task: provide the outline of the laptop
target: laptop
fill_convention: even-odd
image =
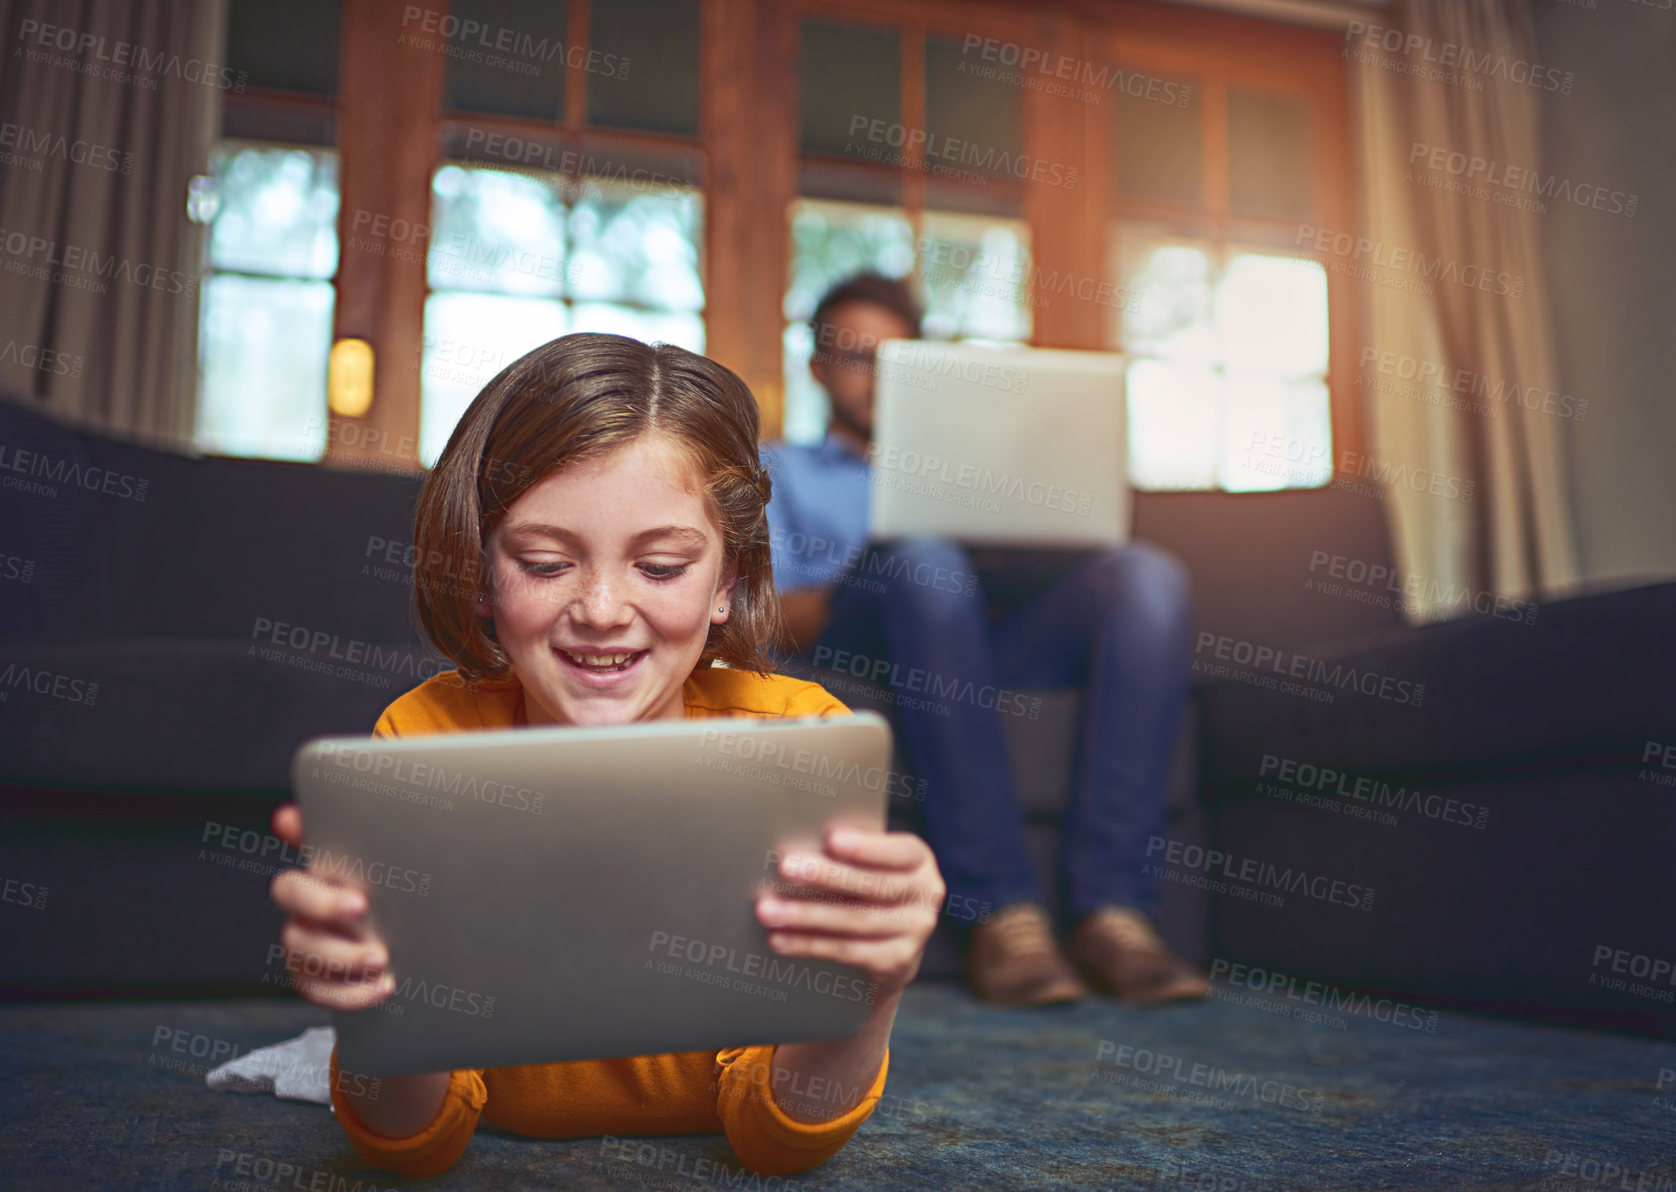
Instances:
[[[376,1009],[334,1015],[343,1070],[382,1076],[847,1037],[865,1024],[872,994],[862,969],[774,954],[753,912],[758,888],[779,885],[778,857],[795,848],[821,855],[822,831],[835,823],[881,829],[885,822],[892,734],[883,717],[867,713],[788,720],[713,719],[593,728],[541,727],[393,739],[334,737],[309,740],[294,754],[292,776],[311,867],[359,878],[368,889],[370,919],[388,943],[396,992]]]
[[[874,542],[929,535],[981,546],[1070,549],[1120,545],[1129,539],[1131,504],[1126,472],[1124,358],[1117,353],[984,347],[917,340],[891,340],[880,344],[876,366],[869,533]]]

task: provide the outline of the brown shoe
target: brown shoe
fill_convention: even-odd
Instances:
[[[1087,996],[1089,991],[1055,942],[1047,912],[1035,903],[1016,903],[1004,908],[973,928],[967,957],[969,980],[974,991],[984,1000],[1009,1006],[1038,1006],[1079,1001]]]
[[[1173,1000],[1201,998],[1210,992],[1210,983],[1204,973],[1168,950],[1145,916],[1128,908],[1105,907],[1087,916],[1071,935],[1071,954],[1093,988],[1137,1004],[1155,1004]]]

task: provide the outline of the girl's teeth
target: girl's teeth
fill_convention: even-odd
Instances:
[[[591,669],[604,670],[620,668],[636,656],[636,652],[619,653],[607,655],[581,655],[568,651],[564,651],[569,658],[578,665]]]

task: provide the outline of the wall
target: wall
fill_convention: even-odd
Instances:
[[[1588,580],[1622,586],[1633,579],[1676,576],[1676,279],[1676,11],[1669,0],[1594,0],[1597,8],[1535,0],[1540,61],[1577,73],[1572,95],[1545,92],[1543,171],[1572,182],[1640,196],[1634,218],[1552,200],[1544,218],[1559,365],[1567,392],[1591,400],[1585,420],[1567,425],[1581,563]]]

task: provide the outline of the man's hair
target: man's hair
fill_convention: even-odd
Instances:
[[[885,308],[909,324],[915,337],[920,334],[922,311],[905,281],[873,271],[864,271],[838,281],[822,297],[810,319],[817,346],[823,343],[822,329],[829,326],[832,313],[842,306],[852,304],[869,304]]]
[[[743,380],[715,361],[666,343],[652,346],[617,334],[575,333],[554,340],[515,360],[485,386],[460,420],[420,493],[416,511],[414,585],[419,624],[437,649],[456,663],[467,681],[505,679],[511,672],[510,660],[473,608],[474,597],[488,588],[486,546],[510,506],[530,487],[562,466],[619,449],[650,433],[671,438],[691,461],[709,511],[723,534],[723,557],[739,560],[730,619],[711,627],[698,666],[717,661],[762,674],[773,670],[765,649],[782,631],[773,587],[766,510],[772,485],[758,453],[758,406]]]

